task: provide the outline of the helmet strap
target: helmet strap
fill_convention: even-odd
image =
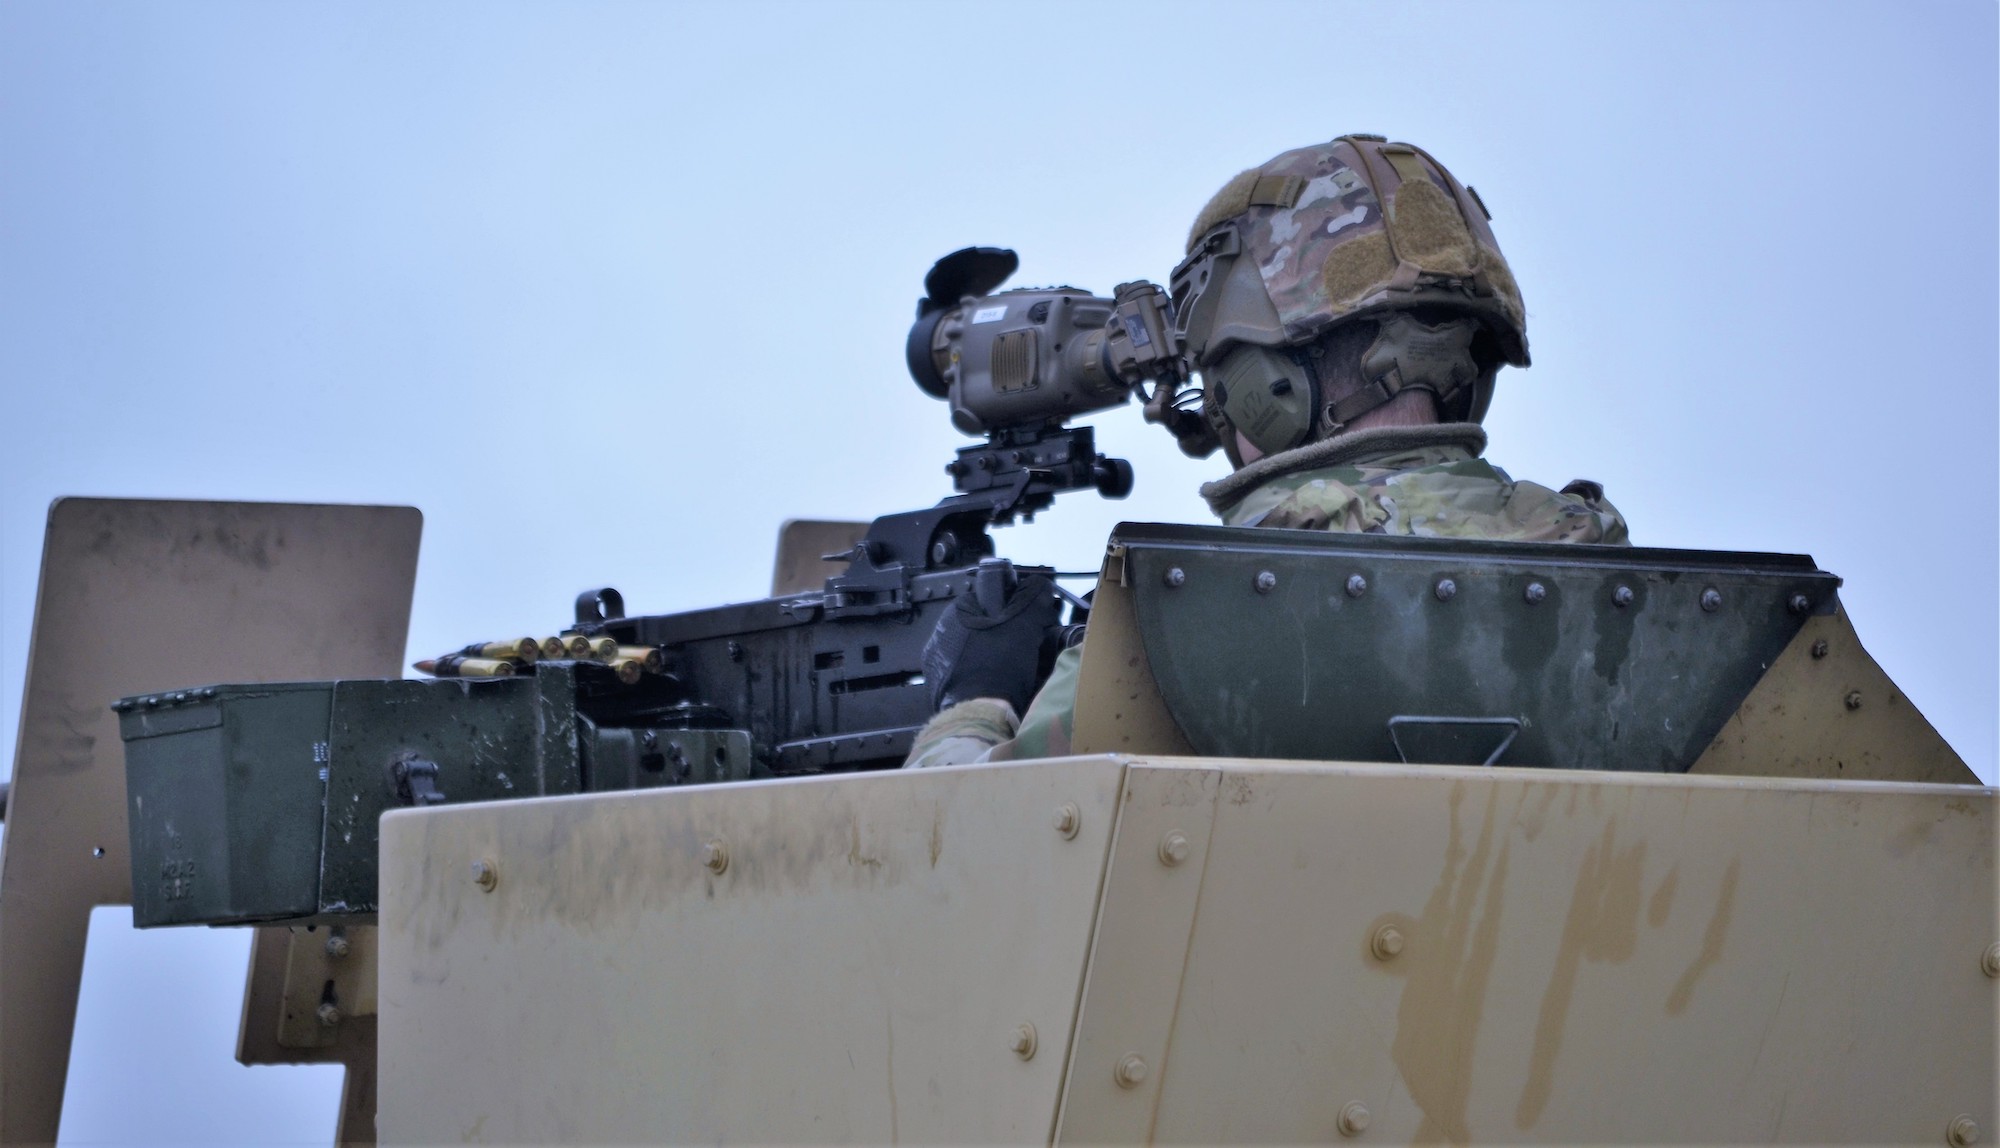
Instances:
[[[1326,434],[1339,434],[1358,418],[1385,405],[1407,390],[1430,391],[1443,418],[1463,392],[1478,378],[1479,369],[1470,347],[1479,327],[1477,321],[1468,317],[1452,318],[1434,326],[1425,324],[1406,312],[1392,312],[1377,317],[1378,330],[1375,339],[1360,357],[1360,370],[1366,381],[1360,388],[1325,405]]]

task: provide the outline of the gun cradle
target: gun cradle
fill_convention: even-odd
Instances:
[[[1062,493],[1090,488],[1117,497],[1130,487],[1130,465],[1097,454],[1091,429],[1042,424],[994,429],[984,444],[962,449],[952,467],[957,494],[931,508],[879,517],[822,589],[672,615],[623,617],[623,597],[608,588],[581,596],[572,635],[661,651],[661,665],[628,684],[594,661],[539,661],[509,677],[213,686],[126,698],[117,703],[126,756],[137,926],[370,921],[376,910],[378,821],[386,809],[825,772],[894,768],[933,709],[921,672],[921,651],[952,597],[969,589],[977,564],[994,552],[987,528],[1044,510]]]
[[[377,911],[378,818],[392,808],[707,783],[796,774],[892,768],[899,765],[932,706],[920,673],[920,653],[942,609],[970,582],[970,568],[909,576],[897,609],[829,617],[825,593],[811,593],[674,615],[608,619],[590,628],[628,643],[662,647],[665,671],[625,686],[606,667],[590,662],[542,661],[514,677],[219,685],[123,699],[116,704],[126,756],[136,926],[361,921]]]

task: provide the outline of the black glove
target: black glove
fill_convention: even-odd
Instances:
[[[1062,604],[1049,577],[1037,574],[1022,578],[998,609],[990,612],[977,593],[960,594],[945,612],[922,652],[922,666],[935,710],[976,698],[1006,699],[1018,714],[1024,712],[1036,688],[1042,644],[1059,617]]]

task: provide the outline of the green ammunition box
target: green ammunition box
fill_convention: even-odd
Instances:
[[[335,683],[216,686],[120,700],[116,705],[126,750],[128,818],[131,830],[134,921],[140,927],[224,920],[251,921],[310,917],[318,911],[319,845],[328,763],[327,731]]]
[[[751,739],[743,731],[600,729],[576,710],[576,667],[545,663],[518,677],[485,679],[375,680],[216,686],[122,699],[115,704],[125,745],[136,926],[367,920],[378,902],[379,818],[390,808],[729,780],[752,775]]]

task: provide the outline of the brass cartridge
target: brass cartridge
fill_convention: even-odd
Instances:
[[[657,673],[663,669],[664,657],[658,647],[618,645],[616,649],[616,658],[637,660],[645,671]]]
[[[516,672],[517,662],[510,660],[453,654],[416,662],[413,666],[418,671],[438,677],[510,677]]]
[[[516,673],[516,662],[505,659],[465,656],[452,659],[442,659],[441,662],[453,662],[448,673],[439,676],[480,677],[508,677]]]
[[[465,656],[491,659],[511,659],[531,664],[542,656],[542,644],[531,637],[512,640],[472,644],[460,652]]]

